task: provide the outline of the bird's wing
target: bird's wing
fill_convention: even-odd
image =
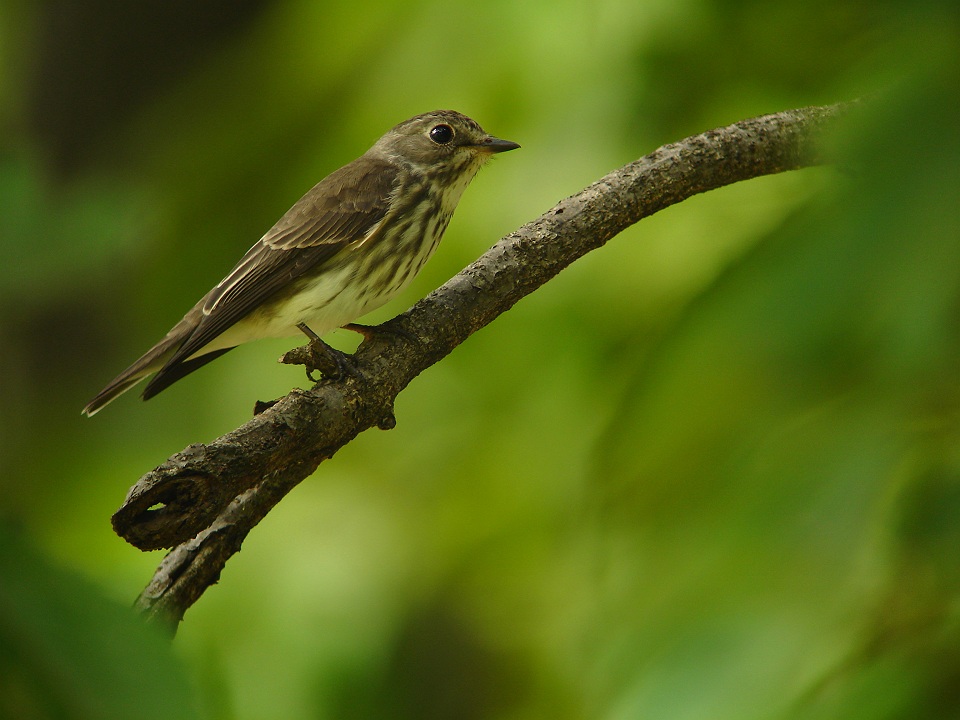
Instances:
[[[399,177],[397,168],[388,162],[365,158],[361,177],[357,177],[357,163],[351,163],[328,176],[296,203],[244,256],[229,274],[201,301],[202,315],[194,331],[165,364],[168,368],[192,356],[231,326],[310,269],[322,263],[351,243],[369,236],[385,217]]]

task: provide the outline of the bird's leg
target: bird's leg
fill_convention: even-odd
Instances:
[[[395,327],[389,327],[386,325],[372,326],[355,323],[350,323],[341,327],[344,329],[359,333],[363,336],[365,340],[370,340],[380,334],[389,334],[398,335],[415,344],[419,344],[419,339],[414,335],[403,328]]]
[[[296,326],[310,339],[306,353],[295,353],[291,351],[284,356],[280,361],[295,364],[303,364],[306,368],[307,377],[312,382],[318,382],[313,376],[314,371],[319,370],[323,376],[334,378],[342,377],[345,373],[357,377],[357,369],[349,356],[325,343],[315,332],[304,323],[300,323]]]

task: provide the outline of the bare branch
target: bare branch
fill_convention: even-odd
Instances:
[[[393,401],[414,377],[452,351],[455,347],[584,254],[601,246],[632,223],[696,194],[744,180],[822,163],[820,148],[823,135],[848,104],[791,110],[748,120],[672,143],[611,173],[499,241],[486,254],[406,312],[382,326],[399,332],[381,333],[363,343],[356,353],[358,376],[317,383],[310,391],[295,390],[237,429],[208,444],[191,445],[139,480],[113,518],[115,531],[141,550],[173,547],[138,600],[138,607],[152,618],[161,618],[175,627],[188,607],[217,579],[228,558],[239,549],[244,537],[282,497],[343,446],[369,427],[393,428]]]

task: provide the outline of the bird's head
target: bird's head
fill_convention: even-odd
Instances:
[[[386,156],[394,162],[400,162],[422,172],[446,171],[456,174],[470,170],[474,172],[494,154],[519,148],[517,143],[497,138],[485,132],[476,121],[458,112],[447,110],[439,110],[416,116],[397,125],[381,137],[370,151]]]

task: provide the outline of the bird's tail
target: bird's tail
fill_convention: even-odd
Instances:
[[[92,416],[108,404],[148,376],[164,367],[167,361],[183,343],[193,330],[193,323],[187,324],[185,319],[179,323],[159,342],[115,378],[83,408],[82,414]]]

